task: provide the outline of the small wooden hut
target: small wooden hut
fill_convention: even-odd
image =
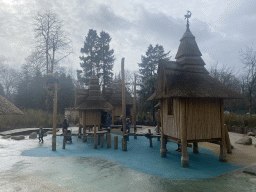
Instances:
[[[198,47],[194,37],[189,28],[189,24],[187,24],[187,29],[180,41],[180,45],[174,61],[160,61],[158,67],[157,91],[156,92],[155,98],[161,101],[161,123],[162,127],[161,134],[161,156],[166,156],[166,140],[182,144],[182,148],[181,167],[189,167],[189,159],[187,151],[187,143],[193,143],[194,147],[194,152],[198,153],[198,142],[214,142],[220,144],[220,152],[219,161],[226,161],[226,154],[224,121],[223,102],[224,99],[237,99],[242,97],[239,94],[231,90],[210,76],[208,72],[204,67],[205,63],[201,57],[202,55]]]
[[[80,117],[82,120],[83,129],[83,133],[85,133],[86,126],[87,127],[91,127],[96,126],[100,129],[102,125],[105,122],[102,122],[104,114],[111,111],[112,109],[112,105],[106,101],[102,95],[100,88],[99,81],[99,80],[94,74],[90,79],[89,86],[88,90],[83,91],[83,97],[80,97],[76,102],[77,107],[74,108],[79,111]],[[79,132],[81,132],[80,129]]]
[[[120,117],[122,114],[122,82],[113,82],[110,89],[112,93],[110,94],[108,98],[108,102],[113,106],[112,115],[112,124],[113,124],[118,121]],[[132,118],[132,114],[131,113],[133,105],[133,98],[129,92],[125,89],[126,111],[126,116],[130,118]]]

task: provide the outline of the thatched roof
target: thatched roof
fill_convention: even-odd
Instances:
[[[108,100],[110,104],[115,105],[122,105],[122,83],[120,82],[114,82],[111,87],[112,89],[112,94],[109,98],[109,100]],[[131,105],[133,104],[133,98],[129,92],[128,92],[126,88],[125,89],[125,96],[126,104]]]
[[[0,95],[0,115],[23,115],[24,113],[18,108],[13,104],[6,99]]]
[[[156,97],[152,96],[151,100],[152,99],[158,99],[170,97],[192,97],[213,98],[234,99],[238,99],[243,97],[234,91],[225,86],[218,81],[214,79],[210,76],[208,71],[204,67],[205,64],[201,57],[201,53],[196,43],[195,38],[190,31],[187,25],[187,29],[181,40],[181,42],[176,57],[177,61],[166,61],[160,60],[158,67],[158,73]]]
[[[88,91],[85,91],[83,97],[81,98],[77,107],[74,108],[77,110],[110,110],[113,108],[112,105],[105,100],[101,92],[99,84],[99,80],[94,74],[90,79]]]

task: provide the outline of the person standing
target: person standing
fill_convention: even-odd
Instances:
[[[44,133],[42,126],[39,130],[39,143],[43,143],[43,139]]]
[[[64,119],[62,127],[63,135],[64,133],[64,131],[67,130],[68,126],[67,119]]]
[[[126,121],[126,133],[130,133],[130,127],[131,123],[129,118],[127,118]],[[129,134],[127,137],[127,142],[129,142]]]

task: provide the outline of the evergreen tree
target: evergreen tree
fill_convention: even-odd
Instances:
[[[85,47],[81,48],[81,53],[85,54],[85,56],[80,57],[81,62],[80,65],[83,68],[83,75],[81,70],[79,70],[77,71],[78,75],[78,80],[85,83],[86,86],[87,84],[88,86],[90,77],[94,72],[99,77],[100,66],[99,65],[100,61],[99,56],[99,38],[97,34],[96,30],[90,29],[86,38],[85,39],[84,46]]]
[[[110,86],[112,78],[113,72],[112,74],[113,64],[115,60],[113,53],[114,55],[114,51],[112,48],[110,51],[110,47],[109,44],[111,40],[111,38],[109,34],[104,31],[103,30],[100,34],[99,41],[100,50],[99,51],[99,57],[101,62],[102,74],[102,83],[103,89],[104,91],[106,86]]]
[[[140,112],[147,112],[152,111],[153,121],[155,120],[154,113],[155,115],[155,111],[154,107],[157,102],[156,101],[148,102],[147,101],[148,98],[155,92],[155,88],[157,79],[157,71],[158,63],[160,59],[169,61],[170,60],[170,56],[168,56],[170,52],[170,51],[166,53],[165,54],[163,46],[157,44],[154,48],[150,43],[145,56],[141,56],[141,63],[138,63],[139,67],[140,67],[139,72],[141,76],[141,88],[139,92],[138,92],[140,107]]]

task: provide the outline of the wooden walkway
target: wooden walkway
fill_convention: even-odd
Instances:
[[[0,135],[4,136],[7,135],[24,135],[29,134],[33,132],[38,132],[39,130],[39,128],[22,128],[18,129],[15,129],[7,131],[1,132],[0,131]],[[53,129],[51,128],[43,128],[44,132],[45,132]]]

